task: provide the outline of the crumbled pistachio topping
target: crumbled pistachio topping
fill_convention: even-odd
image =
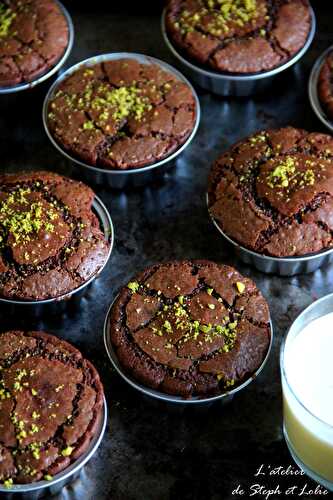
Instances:
[[[11,478],[8,479],[3,482],[4,487],[8,489],[12,488],[13,484],[13,479]]]
[[[302,187],[314,184],[316,178],[314,170],[311,167],[304,171],[297,170],[298,163],[296,159],[288,155],[284,160],[279,163],[267,176],[267,183],[270,188],[281,188],[285,189],[298,187]]]
[[[35,459],[39,459],[40,457],[40,444],[38,443],[31,443],[29,446],[30,451],[31,449],[32,454]]]
[[[6,389],[2,380],[0,380],[0,401],[2,400],[9,399],[11,396],[10,392]]]
[[[252,146],[253,146],[259,143],[265,143],[266,141],[266,137],[265,133],[260,133],[250,138],[249,141],[251,145]]]
[[[0,5],[0,38],[2,38],[7,37],[10,33],[10,28],[14,19],[15,19],[16,15],[16,14],[11,8],[7,7],[2,3]]]
[[[224,390],[225,389],[227,389],[235,385],[235,380],[233,379],[226,379],[224,374],[222,373],[220,373],[216,375],[218,382],[223,381]]]
[[[246,288],[244,283],[240,282],[236,282],[236,286],[239,293],[241,294],[245,291],[245,287]]]
[[[149,98],[140,96],[140,89],[133,86],[128,87],[121,87],[111,91],[106,94],[106,102],[117,109],[112,115],[115,120],[122,120],[130,115],[134,116],[136,120],[140,120],[145,112],[151,110],[152,106],[149,102]]]
[[[73,447],[69,446],[65,448],[61,451],[62,456],[67,457],[71,455],[74,449]]]
[[[94,129],[94,123],[91,121],[86,121],[83,125],[83,129],[86,130],[90,130]]]
[[[294,175],[296,170],[295,160],[291,156],[287,156],[284,161],[283,161],[278,165],[269,173],[267,177],[267,182],[270,188],[278,187],[288,187],[289,182]]]
[[[168,333],[171,333],[172,332],[172,328],[171,323],[167,320],[166,320],[163,325],[163,326]]]
[[[136,293],[138,291],[139,287],[140,286],[138,282],[129,282],[127,286],[127,288],[128,288],[134,293]]]
[[[151,327],[154,334],[161,337],[168,335],[172,335],[174,331],[184,331],[184,336],[177,342],[180,345],[192,340],[197,340],[201,346],[203,342],[212,343],[216,337],[224,336],[224,344],[221,352],[228,352],[233,348],[237,335],[236,329],[237,325],[237,321],[230,322],[228,315],[221,319],[221,325],[204,324],[196,320],[192,320],[186,308],[186,303],[180,304],[178,301],[171,305],[163,305],[163,313],[177,318],[172,324],[168,319],[164,321],[162,328]],[[216,304],[208,304],[208,308],[214,310]],[[169,349],[173,346],[168,346],[165,344],[164,348]]]
[[[0,203],[0,227],[4,232],[13,236],[15,240],[14,246],[19,243],[25,243],[29,241],[34,234],[38,234],[41,228],[48,232],[54,232],[54,226],[53,221],[59,217],[56,211],[52,208],[45,210],[41,202],[30,202],[27,197],[31,192],[31,188],[20,188],[9,194],[7,198]],[[0,230],[0,245],[4,243],[4,236]]]
[[[134,117],[138,122],[142,119],[144,114],[152,109],[152,104],[147,96],[142,95],[142,90],[134,84],[112,89],[107,85],[103,83],[99,85],[97,90],[94,94],[92,88],[92,83],[88,81],[82,96],[76,101],[77,95],[65,96],[67,104],[72,107],[76,104],[78,109],[92,108],[95,111],[100,112],[96,121],[96,126],[105,126],[107,121],[111,116],[115,121],[120,121],[128,117]],[[93,130],[95,127],[94,121],[88,120],[81,126],[85,130]]]
[[[242,27],[245,22],[249,21],[256,16],[256,0],[206,0],[206,3],[209,9],[215,9],[219,10],[224,21],[225,22],[233,20]]]
[[[235,381],[236,380],[232,379],[227,380],[229,379],[225,380],[224,384],[224,388],[229,388],[233,386],[234,386],[235,382]]]
[[[205,0],[201,2],[201,7],[194,13],[185,9],[181,12],[178,20],[174,23],[174,27],[183,34],[190,33],[194,31],[198,23],[203,20],[210,19],[208,23],[205,23],[205,30],[211,35],[216,36],[227,35],[230,30],[230,26],[234,24],[239,27],[241,27],[257,18],[258,13],[256,0]]]
[[[22,440],[26,438],[28,434],[25,428],[25,421],[23,420],[19,420],[17,416],[16,412],[14,412],[11,417],[11,420],[15,428],[16,436],[16,438],[20,444]]]

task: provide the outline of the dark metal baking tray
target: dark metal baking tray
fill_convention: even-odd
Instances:
[[[333,291],[333,267],[323,267],[314,273],[292,277],[268,276],[242,263],[237,259],[231,246],[224,243],[209,219],[205,202],[207,178],[212,161],[238,139],[259,129],[290,124],[314,131],[327,132],[308,105],[307,86],[310,70],[316,58],[332,43],[333,35],[332,23],[333,9],[331,2],[313,2],[318,24],[316,37],[311,47],[284,85],[273,86],[269,92],[255,99],[224,99],[198,89],[202,113],[201,125],[191,145],[177,161],[175,169],[166,174],[164,181],[123,193],[99,186],[97,193],[112,214],[117,241],[108,266],[96,282],[96,286],[83,298],[80,310],[41,320],[31,321],[23,317],[1,316],[1,328],[41,328],[63,337],[78,346],[100,371],[105,387],[109,410],[109,420],[105,436],[97,453],[85,467],[83,478],[58,496],[57,500],[234,500],[233,491],[239,483],[248,494],[251,484],[260,482],[268,488],[313,485],[310,480],[300,476],[269,476],[253,477],[260,464],[286,467],[293,464],[282,436],[282,413],[279,374],[279,344],[296,316],[315,299]],[[148,400],[129,387],[111,368],[103,343],[103,324],[108,308],[121,284],[127,282],[137,271],[157,261],[184,258],[207,258],[233,265],[254,280],[269,302],[275,336],[271,356],[262,374],[227,405],[219,405],[197,412],[191,406],[180,415]],[[170,56],[160,34],[161,2],[64,2],[71,13],[76,30],[76,42],[66,67],[98,53],[114,51],[142,52],[171,63]],[[25,99],[25,92],[0,98],[0,127],[1,169],[11,171],[22,169],[52,168],[63,174],[72,175],[71,164],[47,141],[40,116],[45,93],[37,87],[35,96]],[[309,495],[307,499],[318,500],[318,496]]]

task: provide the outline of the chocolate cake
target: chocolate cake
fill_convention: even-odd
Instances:
[[[134,59],[119,59],[88,66],[83,66],[62,82],[56,90],[48,108],[48,128],[61,147],[75,157],[88,164],[108,169],[131,169],[145,166],[156,162],[168,156],[186,141],[194,127],[196,116],[196,104],[191,88],[173,75],[156,64],[143,64]]]
[[[73,290],[87,281],[103,267],[109,255],[109,245],[102,232],[97,218],[92,210],[94,195],[93,191],[82,183],[48,172],[35,172],[29,173],[0,175],[0,296],[8,299],[38,300],[58,297]]]
[[[243,74],[263,72],[274,68],[288,61],[304,46],[308,37],[311,25],[310,9],[308,0],[168,0],[166,14],[166,28],[171,41],[184,57],[218,72],[237,73]]]
[[[32,81],[46,72],[56,64],[63,54],[68,44],[69,38],[69,31],[67,21],[57,2],[50,0],[0,0],[0,86],[9,86]]]
[[[288,127],[279,129],[259,132],[239,142],[219,158],[214,165],[210,175],[208,193],[210,213],[225,234],[238,243],[256,252],[276,257],[302,256],[333,247],[333,138],[327,134],[311,133],[304,130]]]
[[[151,266],[132,280],[120,292],[112,308],[110,322],[110,337],[119,361],[126,372],[145,385],[163,392],[188,398],[194,396],[206,397],[229,391],[249,378],[261,365],[267,353],[270,341],[269,311],[267,303],[253,282],[230,267],[207,261],[196,261],[173,262]]]
[[[318,96],[321,103],[325,111],[330,119],[333,120],[333,57],[333,52],[330,52],[326,57],[320,71],[318,79]]]
[[[54,475],[66,468],[86,451],[101,422],[103,403],[103,388],[97,372],[91,363],[82,357],[81,353],[70,344],[46,333],[33,332],[10,331],[0,335],[0,437],[0,483],[8,488],[17,483],[29,483],[41,480],[52,480]]]

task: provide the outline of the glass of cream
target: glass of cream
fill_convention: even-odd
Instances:
[[[329,490],[333,491],[333,293],[316,301],[301,313],[292,325],[282,345],[280,359],[283,399],[283,412],[284,416],[283,427],[284,436],[290,452],[297,465],[310,477]]]

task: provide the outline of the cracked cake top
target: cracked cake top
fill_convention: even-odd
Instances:
[[[52,0],[0,0],[0,86],[9,86],[32,81],[55,65],[63,54],[68,44],[69,34],[67,21],[58,4]]]
[[[90,362],[84,359],[79,351],[66,342],[46,333],[34,332],[9,331],[0,335],[0,482],[8,488],[17,483],[29,483],[41,480],[52,480],[53,476],[75,461],[88,447],[100,424],[103,404],[103,388],[97,372]]]
[[[89,164],[108,169],[132,169],[152,164],[168,156],[186,141],[194,127],[197,109],[191,88],[172,74],[164,70],[158,64],[143,64],[134,59],[118,59],[80,68],[61,82],[54,92],[48,107],[48,128],[61,147],[80,160]]]
[[[226,392],[246,380],[258,369],[266,355],[270,341],[269,311],[267,303],[253,282],[228,266],[200,260],[172,262],[151,266],[128,283],[120,292],[111,310],[110,335],[119,361],[126,371],[145,385],[167,393],[188,397],[196,395],[207,396]]]
[[[166,27],[171,40],[185,55],[196,62],[219,72],[242,73],[253,73],[266,71],[274,68],[292,58],[305,44],[310,30],[311,20],[309,4],[306,0],[168,0],[166,15]]]
[[[73,290],[85,282],[102,268],[109,254],[109,244],[101,230],[98,220],[92,210],[94,195],[93,191],[82,183],[48,172],[35,172],[19,174],[0,175],[0,297],[28,300],[38,300],[57,297]]]
[[[224,233],[238,243],[256,252],[277,257],[300,256],[333,247],[333,138],[327,134],[311,133],[304,130],[287,127],[279,129],[259,132],[236,144],[216,161],[211,171],[208,190],[210,212]]]

